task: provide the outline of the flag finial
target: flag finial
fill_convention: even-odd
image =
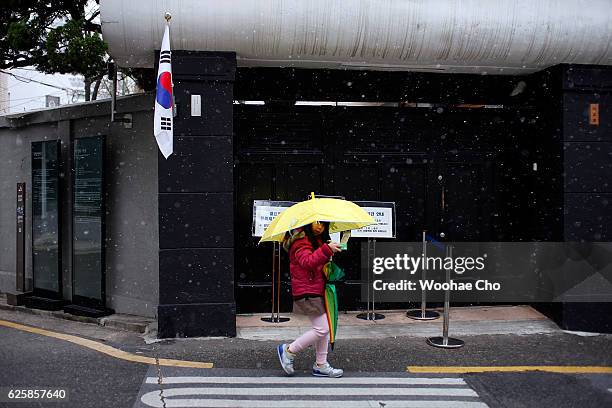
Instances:
[[[166,12],[164,16],[165,20],[169,23],[169,22],[172,17],[171,13],[167,12]]]

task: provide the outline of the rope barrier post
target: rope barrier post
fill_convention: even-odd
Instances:
[[[275,260],[276,246],[276,242],[273,242],[272,255],[272,264],[271,287],[271,292],[272,296],[271,303],[272,308],[270,318],[261,318],[262,321],[273,323],[275,322],[274,312],[275,304],[275,272],[276,264]]]
[[[436,311],[426,310],[426,305],[427,301],[426,296],[426,291],[422,290],[421,308],[407,311],[406,316],[412,319],[417,320],[434,320],[440,317],[440,314]],[[426,281],[427,269],[426,263],[427,255],[427,247],[426,230],[423,230],[422,237],[422,245],[423,249],[422,251],[424,263],[422,266],[422,281],[425,282]]]
[[[290,320],[290,318],[280,317],[280,282],[281,276],[280,272],[281,266],[280,254],[281,244],[277,242],[273,242],[272,259],[272,295],[271,304],[272,308],[270,317],[262,317],[260,320],[271,323],[282,323]],[[276,309],[276,317],[275,314],[275,307]]]
[[[450,349],[459,348],[464,346],[464,341],[459,339],[448,337],[450,308],[450,287],[445,292],[443,319],[443,333],[442,337],[430,337],[426,340],[428,344],[435,347]],[[452,258],[452,246],[448,244],[446,251],[446,256]],[[450,284],[450,268],[445,268],[446,274],[446,282]]]
[[[376,313],[375,309],[375,305],[374,294],[375,292],[372,287],[372,312],[370,321],[371,320],[381,320],[385,318],[386,317],[385,315],[380,313]],[[372,252],[373,256],[375,256],[376,250],[376,239],[374,238],[372,239],[373,247]]]
[[[370,291],[371,287],[370,282],[370,265],[372,264],[370,247],[371,245],[370,238],[368,238],[367,243],[367,264],[368,270],[366,276],[366,298],[367,300],[366,313],[357,314],[357,318],[365,320],[369,320],[370,314]]]
[[[277,248],[278,248],[276,260],[277,260],[277,292],[276,290],[277,296],[277,316],[276,323],[280,322],[280,285],[281,275],[280,271],[281,267],[280,262],[280,242]]]
[[[357,318],[365,320],[380,320],[385,318],[384,314],[375,313],[374,297],[374,292],[371,285],[370,280],[370,275],[372,271],[369,266],[372,264],[372,260],[375,255],[375,246],[376,240],[368,237],[367,252],[368,271],[367,274],[367,308],[365,313],[361,313],[356,316]],[[370,299],[372,299],[372,308],[370,308]]]

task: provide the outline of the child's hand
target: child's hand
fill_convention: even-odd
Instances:
[[[329,242],[328,245],[332,251],[333,253],[337,253],[342,251],[340,244],[339,244],[335,242]]]

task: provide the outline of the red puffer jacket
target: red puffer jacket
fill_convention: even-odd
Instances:
[[[333,253],[329,246],[318,237],[320,246],[313,252],[313,247],[303,230],[283,243],[284,249],[289,251],[290,271],[293,298],[305,294],[324,295],[325,279],[323,273],[323,267],[330,259]]]

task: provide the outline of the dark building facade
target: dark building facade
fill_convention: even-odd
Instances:
[[[449,241],[611,241],[610,205],[612,169],[611,68],[599,66],[560,65],[529,75],[515,76],[278,68],[238,68],[234,53],[174,51],[173,72],[177,113],[174,124],[174,153],[167,160],[156,150],[152,133],[152,95],[133,97],[118,106],[120,114],[133,114],[131,131],[120,122],[109,124],[108,102],[7,117],[0,123],[0,143],[9,146],[16,137],[68,139],[94,133],[106,135],[106,202],[115,203],[106,213],[106,255],[107,305],[122,313],[144,314],[113,295],[115,282],[129,281],[137,287],[144,281],[153,289],[124,290],[125,298],[151,299],[158,324],[160,337],[235,335],[235,313],[270,311],[271,248],[251,236],[253,199],[302,201],[310,191],[326,195],[341,195],[351,200],[395,201],[397,210],[397,241],[419,241],[423,230]],[[535,304],[565,329],[612,331],[609,304]],[[11,254],[15,181],[29,181],[29,169],[12,165],[2,177],[3,214],[2,291],[10,290],[15,267]],[[341,303],[346,310],[364,307],[359,298],[359,245],[337,259],[347,269],[347,283],[339,288]],[[281,301],[283,311],[290,310],[290,290],[287,264],[283,257]],[[146,230],[129,228],[135,206],[150,222]],[[191,95],[202,95],[202,115],[191,116]],[[30,145],[22,143],[17,150],[28,158]],[[408,304],[384,304],[380,307],[406,308]],[[67,261],[62,268],[68,276],[72,267]],[[67,226],[63,241],[68,242],[71,232]],[[129,179],[131,170],[144,178]],[[62,208],[70,208],[70,199],[64,199]],[[136,183],[148,185],[144,192]],[[115,247],[117,238],[125,244]]]

